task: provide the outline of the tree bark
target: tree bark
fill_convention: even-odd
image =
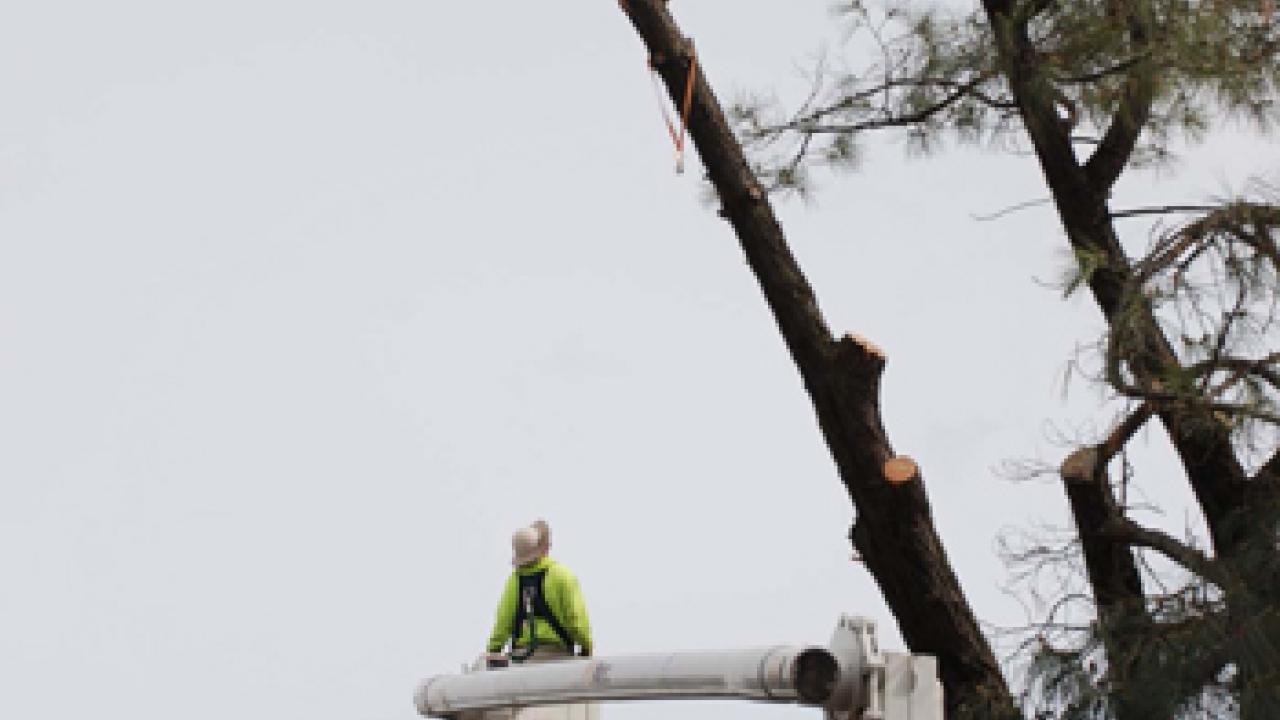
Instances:
[[[879,586],[911,651],[936,655],[945,692],[948,717],[1020,718],[991,648],[981,632],[939,539],[918,469],[903,479],[900,462],[886,475],[886,463],[896,457],[882,425],[879,406],[879,384],[885,357],[868,343],[848,335],[836,341],[820,311],[814,293],[792,253],[767,198],[706,79],[699,58],[688,121],[690,135],[722,203],[721,214],[730,222],[812,401],[823,434],[858,516],[849,538]],[[662,0],[624,0],[620,3],[649,52],[651,60],[678,106],[684,96],[692,46],[678,28]]]
[[[1007,0],[984,0],[984,7],[993,30],[1003,69],[1070,244],[1078,252],[1099,256],[1103,261],[1088,279],[1088,285],[1113,334],[1131,328],[1142,341],[1121,358],[1141,385],[1154,387],[1180,363],[1169,340],[1159,326],[1149,305],[1133,299],[1134,273],[1115,232],[1108,203],[1111,184],[1136,138],[1146,114],[1138,105],[1149,100],[1146,89],[1131,89],[1108,134],[1107,152],[1095,158],[1091,172],[1078,159],[1071,144],[1070,133],[1053,106],[1053,90],[1042,73],[1038,56],[1027,34],[1027,22],[1018,3]],[[1207,521],[1216,550],[1228,555],[1244,536],[1246,477],[1232,447],[1228,429],[1204,412],[1161,404],[1155,411],[1170,438]]]
[[[1108,482],[1105,463],[1100,461],[1098,452],[1091,447],[1074,452],[1063,464],[1060,472],[1081,543],[1087,574],[1100,616],[1105,620],[1108,615],[1142,609],[1145,598],[1138,569],[1128,545],[1105,532],[1109,523],[1122,517]]]
[[[1073,453],[1063,462],[1060,472],[1082,548],[1086,571],[1095,602],[1110,673],[1118,682],[1115,709],[1116,720],[1145,720],[1125,681],[1126,650],[1119,639],[1144,630],[1149,624],[1141,578],[1129,544],[1107,533],[1108,526],[1122,518],[1107,477],[1105,456],[1094,448],[1084,448]]]

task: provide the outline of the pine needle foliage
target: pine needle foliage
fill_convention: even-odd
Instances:
[[[1227,117],[1245,120],[1262,129],[1272,129],[1278,117],[1280,27],[1272,0],[1086,0],[1082,2],[1019,0],[1012,12],[1027,34],[1029,58],[1018,59],[1031,65],[1042,92],[1057,108],[1078,146],[1096,145],[1118,113],[1131,113],[1135,96],[1150,96],[1142,118],[1129,118],[1142,125],[1143,142],[1131,162],[1141,165],[1167,160],[1172,141],[1201,138],[1215,122]],[[856,146],[869,130],[897,129],[915,152],[932,152],[948,139],[1022,150],[1018,106],[1008,82],[986,12],[981,7],[965,13],[948,7],[895,3],[875,9],[858,0],[837,4],[834,12],[847,25],[860,55],[870,57],[855,70],[816,69],[810,98],[786,115],[761,100],[739,103],[733,110],[743,142],[755,152],[759,168],[775,189],[800,190],[808,165],[847,166],[861,158]]]

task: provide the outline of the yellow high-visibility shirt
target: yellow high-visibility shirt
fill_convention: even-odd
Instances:
[[[534,574],[545,570],[546,574],[543,580],[542,595],[548,607],[567,632],[573,643],[587,650],[592,648],[591,632],[585,603],[577,579],[569,569],[548,557],[543,557],[533,563],[516,569],[508,578],[499,601],[494,624],[487,646],[488,652],[500,652],[510,638],[518,606],[518,576]],[[538,616],[531,621],[538,643],[560,645],[562,641],[548,622]],[[526,647],[530,644],[529,623],[525,622],[515,646]]]

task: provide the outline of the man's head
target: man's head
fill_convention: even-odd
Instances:
[[[542,541],[542,535],[536,527],[526,526],[518,529],[513,533],[512,538],[513,557],[512,562],[513,566],[520,567],[535,562],[547,553]]]

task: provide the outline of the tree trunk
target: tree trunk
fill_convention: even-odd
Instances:
[[[791,252],[771,207],[705,77],[699,59],[687,122],[690,134],[722,204],[721,214],[731,223],[814,406],[825,439],[858,515],[850,539],[880,588],[911,651],[936,655],[945,691],[948,716],[1020,717],[990,646],[982,634],[938,538],[919,470],[902,459],[885,467],[895,456],[882,425],[879,407],[879,381],[885,358],[872,345],[849,336],[836,341],[821,314],[814,293]],[[692,46],[677,27],[662,0],[622,0],[622,5],[678,107],[685,96]]]
[[[1003,69],[1051,194],[1062,225],[1073,249],[1104,259],[1088,279],[1088,285],[1113,334],[1127,329],[1142,340],[1120,358],[1142,386],[1157,387],[1163,378],[1180,365],[1171,343],[1161,330],[1150,307],[1135,296],[1133,271],[1116,234],[1107,201],[1112,183],[1127,159],[1141,127],[1133,122],[1146,116],[1146,109],[1129,107],[1132,102],[1150,101],[1150,94],[1138,93],[1124,104],[1107,135],[1108,141],[1090,163],[1082,164],[1074,152],[1069,129],[1059,117],[1054,105],[1054,96],[1027,33],[1026,7],[1013,0],[984,0],[983,4],[993,31]],[[1227,556],[1244,537],[1246,477],[1232,447],[1228,428],[1206,413],[1161,403],[1155,411],[1171,440],[1206,519],[1216,550]],[[1125,141],[1114,139],[1123,132],[1134,135]]]

